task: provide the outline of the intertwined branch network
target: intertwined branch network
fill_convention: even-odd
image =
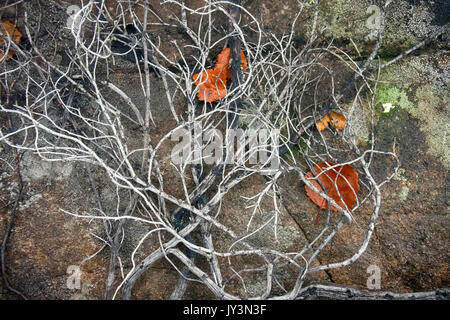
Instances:
[[[63,61],[55,62],[51,54],[42,47],[37,36],[40,16],[30,15],[32,5],[19,0],[8,5],[24,5],[24,36],[29,46],[16,45],[2,29],[6,50],[16,51],[11,62],[4,56],[0,64],[1,98],[0,115],[11,119],[12,128],[1,127],[0,141],[21,152],[28,151],[36,154],[46,161],[83,163],[89,173],[90,182],[95,187],[91,169],[99,170],[115,187],[116,210],[107,210],[100,204],[90,212],[73,212],[60,208],[67,214],[103,224],[103,234],[95,236],[102,242],[101,250],[108,250],[110,258],[104,298],[130,298],[135,284],[157,261],[166,260],[179,272],[179,279],[170,298],[180,299],[190,281],[202,282],[217,299],[295,299],[313,294],[305,284],[317,272],[350,265],[364,253],[372,237],[382,203],[381,187],[392,178],[399,166],[395,150],[376,150],[373,130],[374,98],[380,66],[376,58],[383,34],[383,22],[371,54],[366,59],[357,61],[331,42],[324,44],[317,22],[319,13],[318,1],[312,3],[299,1],[298,11],[287,34],[276,36],[265,30],[263,23],[239,1],[204,0],[199,7],[190,7],[182,1],[168,0],[160,4],[172,14],[163,16],[144,1],[117,0],[110,3],[90,0],[74,13],[68,29],[64,30],[72,45],[63,48]],[[286,252],[273,245],[262,245],[253,239],[257,236],[278,238],[278,229],[284,204],[280,183],[287,174],[293,174],[329,202],[327,219],[320,224],[313,239],[305,240],[298,251]],[[320,161],[351,165],[359,174],[360,190],[354,207],[341,206],[323,190],[319,190],[305,175]],[[230,47],[233,79],[224,98],[212,103],[197,100],[200,87],[194,84],[193,75],[213,66],[215,57],[224,47]],[[323,265],[315,263],[317,256],[348,223],[364,235],[358,249],[349,257],[335,257],[335,261]],[[254,176],[262,176],[265,182],[256,194],[247,198],[247,207],[239,209],[246,226],[241,229],[225,217],[222,209],[229,193]],[[136,85],[145,97],[141,106],[110,77],[112,66],[128,61],[139,76]],[[320,133],[314,124],[332,109],[347,116],[347,127],[341,131],[330,128]],[[129,235],[124,227],[128,223],[142,224],[147,230],[127,257],[123,255],[122,244]],[[182,161],[175,163],[171,157],[174,136],[180,132],[193,137]],[[168,112],[164,130],[157,125],[154,103],[156,84],[164,87],[166,103],[157,107]],[[235,139],[225,139],[231,132],[269,132],[258,144],[232,143]],[[220,134],[224,138],[220,144],[223,156],[208,162],[204,152]],[[382,179],[374,177],[373,163],[377,157],[392,164],[390,173]],[[368,128],[368,141],[362,148],[358,143],[358,135],[362,125]],[[309,26],[299,42],[296,28],[300,21],[307,21]],[[256,293],[248,289],[250,280],[256,278],[264,287]],[[246,71],[240,69],[240,48],[249,61]],[[144,245],[150,238],[154,249],[143,252]],[[256,154],[267,155],[266,161],[253,161]],[[280,279],[282,274],[289,274],[290,283]],[[371,217],[358,215],[364,207]],[[226,154],[232,154],[231,161],[223,161]],[[339,212],[331,212],[330,205],[337,208]],[[307,19],[306,10],[314,14]],[[338,294],[335,287],[329,294]],[[274,158],[277,166],[270,166]]]

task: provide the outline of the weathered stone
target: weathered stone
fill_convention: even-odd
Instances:
[[[309,281],[328,281],[365,288],[368,276],[367,267],[374,264],[381,269],[381,289],[399,292],[429,290],[448,287],[449,244],[448,191],[450,184],[448,172],[450,158],[448,145],[449,123],[449,64],[448,51],[442,49],[407,58],[382,71],[381,80],[391,82],[379,84],[375,100],[375,133],[377,149],[390,151],[395,137],[402,167],[390,183],[382,188],[382,207],[375,233],[365,254],[350,266],[316,274]],[[77,265],[100,248],[101,243],[88,235],[90,231],[102,235],[102,224],[91,224],[63,213],[59,209],[89,213],[97,203],[86,172],[80,167],[65,163],[52,165],[55,177],[50,190],[45,189],[51,165],[26,152],[21,167],[26,189],[25,196],[18,211],[8,243],[6,261],[7,271],[11,284],[30,298],[50,299],[90,299],[103,298],[109,255],[107,249],[82,265],[81,288],[73,290],[67,289],[68,265]],[[280,180],[281,194],[284,202],[278,217],[276,239],[272,222],[247,240],[258,248],[272,247],[284,252],[296,252],[319,233],[326,218],[324,211],[317,208],[305,195],[303,185],[295,174],[290,174]],[[448,1],[410,1],[398,0],[389,5],[385,37],[382,53],[385,57],[394,55],[420,41],[445,22]],[[340,46],[352,39],[363,55],[369,51],[373,42],[367,22],[372,17],[366,10],[374,1],[320,1],[319,29],[326,26],[325,39],[335,38]],[[252,196],[265,186],[265,179],[253,177],[238,186],[226,196],[219,220],[240,235],[244,235],[251,215],[243,196]],[[137,299],[168,299],[179,275],[168,261],[162,260],[151,267],[137,283],[132,296]],[[280,21],[292,20],[297,12],[298,1],[291,0],[282,2],[246,1],[248,10],[263,19],[265,29],[276,34],[289,31]],[[313,265],[340,261],[352,255],[361,243],[363,235],[353,223],[344,227],[332,242],[317,258]],[[151,132],[152,139],[158,140],[174,126],[161,81],[152,77],[152,94],[151,107],[157,129]],[[141,91],[138,74],[119,58],[110,79],[128,94],[141,112],[145,110],[145,99]],[[13,172],[2,162],[1,186],[0,233],[1,239],[9,216],[10,203],[17,195],[18,185]],[[164,189],[171,195],[182,197],[183,191],[167,156],[174,144],[161,145],[160,166],[168,183]],[[128,257],[147,229],[135,223],[126,223],[126,236],[121,253],[125,273],[132,267]],[[102,171],[93,170],[93,175],[98,184],[105,211],[115,210],[115,191]],[[370,130],[366,114],[359,114],[363,106],[353,115],[349,113],[349,122],[354,129],[356,123],[361,127],[353,134],[359,143],[366,143]],[[299,19],[294,40],[301,47],[310,26],[313,1],[305,1],[305,19]],[[262,213],[257,212],[248,230],[255,230],[275,215],[269,200],[263,202]],[[190,282],[184,298],[199,299],[213,298],[201,283]],[[63,7],[51,9],[45,24],[56,30],[67,17]],[[259,295],[265,287],[264,277],[246,277],[249,295]],[[252,256],[233,260],[233,266],[239,270],[261,265],[261,260]],[[293,286],[297,269],[287,268],[276,274],[287,289]],[[385,177],[391,165],[376,158],[373,171],[376,179]],[[156,237],[149,237],[136,256],[139,260],[158,246]],[[233,241],[216,231],[218,251],[226,251]],[[126,137],[131,149],[141,147],[143,143],[134,137],[139,128],[133,128]],[[355,218],[363,225],[368,222],[371,207],[364,207]],[[238,295],[243,293],[240,281],[231,281],[228,288]],[[185,101],[176,101],[177,112],[182,114]],[[196,261],[203,270],[210,268],[205,260]],[[389,112],[383,113],[383,106],[386,102],[394,106]],[[130,109],[119,97],[116,102],[124,110]],[[2,158],[10,155],[7,147],[1,146]],[[0,299],[16,298],[3,290]],[[173,48],[163,41],[163,52],[170,52]],[[162,32],[175,32],[174,37],[183,38],[181,33],[161,28]],[[321,213],[319,227],[314,224],[317,213]],[[152,6],[159,10],[159,1],[151,1]],[[160,11],[167,19],[171,11]],[[54,53],[51,47],[46,47],[49,55]],[[232,272],[226,270],[223,275],[231,276]],[[446,34],[440,42],[449,41]],[[44,36],[40,41],[52,42]],[[116,281],[121,279],[117,268]],[[346,111],[352,106],[343,105]],[[71,0],[71,5],[81,1]]]

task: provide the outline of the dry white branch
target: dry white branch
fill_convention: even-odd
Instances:
[[[238,1],[204,0],[202,6],[194,8],[182,1],[165,0],[161,5],[171,7],[173,14],[167,21],[142,1],[136,3],[145,10],[143,17],[138,16],[127,0],[117,0],[117,16],[113,18],[101,1],[88,1],[76,14],[70,32],[74,45],[67,49],[70,61],[64,66],[55,64],[32,37],[29,14],[25,11],[25,31],[32,48],[27,52],[7,37],[7,47],[17,52],[11,63],[1,64],[0,77],[2,90],[10,97],[9,89],[17,81],[20,93],[6,104],[1,97],[0,114],[12,117],[19,126],[13,133],[0,126],[0,141],[14,148],[35,153],[45,160],[89,163],[99,169],[116,189],[116,212],[105,213],[101,206],[89,213],[79,214],[60,208],[63,212],[79,218],[102,221],[106,232],[103,247],[112,251],[105,298],[130,298],[134,284],[155,262],[166,259],[181,275],[171,297],[182,298],[189,281],[200,281],[219,299],[293,299],[314,296],[347,297],[349,291],[323,286],[304,287],[305,280],[313,273],[352,264],[365,252],[374,231],[382,203],[381,186],[392,178],[400,166],[395,152],[376,151],[373,133],[368,148],[360,149],[350,127],[342,133],[315,131],[315,122],[334,108],[343,111],[340,103],[353,87],[351,113],[363,112],[363,104],[368,105],[373,126],[373,94],[376,88],[376,79],[368,65],[376,56],[382,40],[382,27],[372,54],[361,65],[344,51],[330,44],[323,47],[315,44],[320,32],[317,27],[319,0],[315,4],[309,40],[300,48],[293,41],[296,24],[302,19],[304,7],[302,3],[287,35],[277,36],[265,32],[260,21]],[[338,209],[334,223],[330,219],[311,241],[306,241],[299,252],[284,252],[275,245],[266,248],[250,241],[257,236],[267,238],[271,232],[278,241],[278,229],[284,204],[278,182],[291,172],[296,173],[301,181]],[[235,153],[235,161],[224,163],[225,157],[207,165],[182,162],[167,169],[161,165],[171,157],[163,151],[176,132],[183,130],[195,136],[196,126],[219,133],[225,129],[230,115],[239,121],[240,129],[280,133],[278,140],[269,135],[259,144],[241,145]],[[192,75],[207,70],[211,52],[225,47],[232,41],[238,42],[247,57],[248,65],[241,82],[229,88],[225,97],[211,104],[197,100],[198,89]],[[337,162],[329,170],[349,164],[358,170],[362,187],[353,208],[343,207],[325,191],[319,189],[305,176],[316,164],[325,161]],[[263,176],[267,184],[248,199],[248,207],[241,209],[248,227],[243,231],[227,219],[222,209],[227,193],[238,188],[239,183],[256,175]],[[337,257],[335,262],[312,267],[313,261],[340,231],[345,223],[352,223],[365,235],[359,247],[350,258]],[[137,85],[146,101],[142,106],[134,102],[130,94],[109,79],[110,66],[131,52],[139,78]],[[166,108],[172,117],[164,122],[174,124],[165,132],[160,132],[152,105],[156,101],[154,86],[161,80],[167,102]],[[120,252],[124,238],[130,236],[122,229],[126,221],[145,225],[148,231],[139,238],[129,257],[123,257]],[[183,30],[189,37],[183,41],[171,39],[173,51],[169,54],[159,38],[151,35],[150,29],[158,26]],[[379,181],[374,179],[373,158],[375,154],[392,162],[392,174]],[[335,88],[334,66],[341,63],[354,73],[343,88]],[[288,264],[295,269],[293,288],[286,287],[277,278]],[[256,295],[249,290],[248,274],[258,277],[265,288]],[[149,239],[155,239],[156,249],[142,257],[137,253]],[[112,43],[117,33],[127,46],[125,53],[114,51]],[[239,269],[236,258],[262,261],[256,266]],[[232,32],[218,32],[216,24],[223,17],[230,22]],[[206,257],[209,269],[203,270],[192,257],[194,253]],[[368,222],[357,216],[364,206],[371,206],[371,216]],[[172,195],[167,188],[176,181],[181,196]],[[229,8],[238,8],[245,19],[235,20]],[[263,212],[270,212],[270,218],[257,226],[256,222]],[[122,282],[115,282],[116,262],[120,264]],[[124,33],[124,22],[130,20],[134,34]],[[208,159],[194,150],[187,152],[190,158]],[[274,156],[279,164],[273,171],[268,170]],[[257,154],[269,156],[263,161],[253,162]],[[365,293],[352,290],[353,297],[368,297]],[[276,286],[282,287],[284,294],[274,293]],[[231,144],[220,144],[226,154]],[[228,285],[237,278],[237,289]],[[431,297],[432,293],[407,297]],[[196,233],[201,235],[201,242],[194,240]],[[122,263],[131,266],[127,274]],[[267,200],[273,208],[267,210]],[[206,144],[213,142],[212,134]],[[131,129],[138,124],[139,130]]]

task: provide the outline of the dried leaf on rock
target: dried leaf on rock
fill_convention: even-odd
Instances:
[[[223,73],[219,75],[216,70],[208,69],[203,72],[195,74],[193,75],[194,84],[198,86],[199,90],[197,96],[199,100],[204,101],[211,102],[216,101],[226,96],[226,79]]]
[[[328,114],[326,114],[323,118],[316,122],[316,125],[319,131],[323,131],[325,129],[329,126],[330,118]]]
[[[339,113],[332,111],[330,113],[326,114],[323,118],[316,122],[316,125],[319,131],[323,131],[325,129],[331,124],[332,127],[334,127],[339,130],[343,130],[344,129],[346,124],[346,120],[345,116]]]
[[[231,56],[231,52],[230,48],[224,48],[218,56],[214,69],[207,69],[200,73],[194,74],[193,78],[195,85],[199,86],[199,91],[197,95],[198,99],[202,101],[213,102],[225,97],[226,95],[226,88],[227,80],[232,80],[232,73],[229,64]],[[247,60],[242,50],[241,51],[241,67],[245,73],[247,66]]]
[[[330,162],[319,162],[314,167],[315,174],[311,171],[306,174],[307,179],[319,190],[323,191],[341,207],[344,208],[352,209],[356,202],[356,195],[359,191],[358,174],[352,166],[348,165],[338,166],[332,169],[328,169],[332,166],[336,165],[336,163]],[[307,186],[305,186],[307,196],[318,206],[322,209],[328,209],[328,201],[317,193]],[[330,209],[334,211],[339,211],[335,206],[331,205]],[[317,179],[320,181],[324,188],[323,189]]]
[[[230,48],[224,48],[226,49],[222,50],[220,54],[218,55],[216,64],[214,70],[216,70],[218,74],[222,75],[222,73],[227,80],[232,79],[232,74],[230,66],[229,68],[229,63],[231,56],[231,52]]]
[[[339,130],[343,130],[344,129],[346,124],[346,120],[345,116],[339,113],[332,111],[330,112],[331,120],[331,125],[335,127],[335,128]]]
[[[20,31],[16,28],[14,24],[8,21],[4,21],[0,22],[0,29],[2,34],[3,34],[7,33],[12,40],[17,44],[19,44],[22,35]],[[0,48],[0,59],[2,59],[4,55],[4,49],[6,49],[6,46],[4,44],[5,41],[1,35],[0,36],[0,45],[5,48]],[[16,52],[10,49],[7,54],[6,60],[10,60]]]
[[[225,75],[227,80],[231,80],[232,78],[232,73],[229,64],[231,57],[231,49],[229,48],[224,48],[226,49],[222,50],[220,54],[218,55],[216,64],[214,69],[219,73],[219,74],[223,72]],[[243,51],[241,49],[241,68],[245,73],[247,69],[247,60],[245,55]]]

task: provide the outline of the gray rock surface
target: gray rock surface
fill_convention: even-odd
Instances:
[[[448,172],[450,162],[448,137],[450,131],[449,74],[448,32],[417,56],[408,57],[384,70],[381,75],[382,84],[377,92],[375,133],[378,149],[391,150],[395,138],[402,166],[396,177],[382,189],[383,203],[375,234],[366,253],[351,266],[316,275],[313,281],[328,281],[362,288],[366,287],[368,265],[378,265],[382,273],[382,289],[403,292],[432,290],[449,286],[449,232],[450,228],[448,194],[450,183]],[[89,231],[101,234],[101,225],[77,219],[61,212],[61,208],[76,212],[89,212],[97,203],[85,169],[81,166],[65,163],[50,164],[29,153],[25,153],[22,160],[22,172],[26,188],[26,196],[17,214],[9,241],[6,259],[10,282],[27,296],[36,299],[99,299],[103,297],[109,256],[105,250],[82,265],[82,288],[74,290],[67,289],[67,266],[77,265],[101,248],[101,242],[89,235]],[[390,57],[415,44],[448,21],[449,1],[412,1],[398,0],[389,6],[385,40],[382,50],[383,57]],[[278,240],[274,239],[273,226],[267,227],[267,237],[250,239],[259,246],[274,245],[286,251],[298,249],[306,240],[311,240],[320,229],[314,224],[316,215],[321,211],[305,195],[304,186],[294,174],[283,177],[281,185],[284,204],[278,224]],[[328,41],[335,37],[337,43],[352,49],[349,39],[353,40],[363,56],[373,41],[366,36],[371,32],[366,23],[371,14],[366,11],[373,1],[330,0],[321,2],[320,27],[326,27],[323,38]],[[171,264],[165,261],[154,265],[136,285],[132,296],[137,299],[167,299],[179,276]],[[292,18],[298,6],[297,1],[246,1],[247,9],[261,16],[265,27],[277,34],[289,31],[279,22]],[[238,231],[243,231],[248,221],[242,213],[245,203],[241,196],[253,194],[265,185],[263,179],[255,179],[237,187],[226,196],[230,201],[224,204],[223,223],[233,222]],[[361,236],[354,224],[345,227],[333,241],[332,245],[317,257],[317,263],[333,262],[349,256],[361,242]],[[0,237],[2,237],[8,218],[8,203],[14,200],[18,187],[13,170],[0,161]],[[173,123],[166,120],[169,112],[163,86],[154,79],[155,100],[152,105],[158,131],[154,133],[156,139],[162,136]],[[112,78],[141,108],[144,104],[137,76],[119,64]],[[127,230],[132,237],[124,247],[123,257],[128,256],[136,242],[145,230],[130,223]],[[212,297],[199,283],[190,283],[185,298],[200,299]],[[102,179],[100,171],[94,171],[103,200],[113,199],[115,190]],[[366,143],[369,131],[363,118],[359,119],[361,126],[355,137],[362,146]],[[60,23],[65,17],[61,8],[50,14],[46,25]],[[267,204],[263,215],[257,215],[254,221],[254,228],[269,218],[273,209]],[[310,20],[299,21],[296,36],[300,45]],[[168,179],[177,177],[171,170],[170,162],[159,159]],[[168,193],[179,196],[183,193],[174,181],[167,187]],[[260,293],[263,283],[257,279],[249,287],[250,293]],[[376,170],[382,177],[386,174],[388,163],[376,162]],[[279,277],[288,286],[292,285],[291,273],[287,272]],[[390,103],[396,107],[389,113],[382,113],[384,103]],[[16,298],[3,288],[0,299],[12,299]],[[51,187],[47,190],[47,182],[51,171],[55,172]],[[305,1],[307,14],[311,12],[313,1]],[[360,219],[365,222],[370,212],[362,210]],[[243,267],[256,261],[240,261],[237,266]],[[1,146],[2,157],[11,151],[5,146]],[[220,242],[224,249],[230,244],[229,238]],[[155,247],[150,241],[143,248],[149,251]],[[115,208],[115,203],[105,203],[106,208]],[[123,270],[128,271],[131,265],[126,262]],[[326,216],[322,214],[319,222],[324,223]],[[166,145],[163,150],[170,150],[171,145]],[[135,143],[130,135],[130,144]],[[158,3],[151,1],[157,9]]]

